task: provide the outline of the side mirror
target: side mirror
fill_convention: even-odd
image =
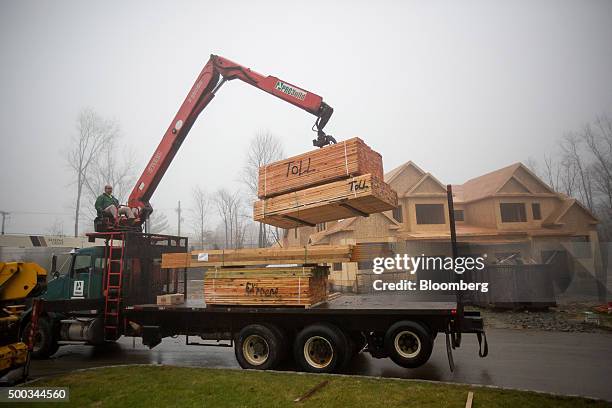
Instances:
[[[53,253],[51,260],[51,274],[54,278],[58,278],[59,277],[59,273],[57,269],[57,256],[54,254]]]

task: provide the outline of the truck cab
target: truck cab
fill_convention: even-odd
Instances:
[[[103,298],[103,286],[105,246],[97,246],[95,247],[90,247],[71,250],[70,260],[64,264],[64,267],[54,272],[52,280],[48,282],[46,291],[40,298],[47,300],[88,299]]]
[[[168,252],[187,252],[187,239],[183,237],[144,233],[133,231],[87,234],[91,242],[102,242],[104,244],[72,250],[69,258],[59,269],[51,271],[53,277],[47,284],[46,291],[40,296],[44,308],[39,316],[33,354],[34,358],[46,358],[55,353],[61,345],[78,343],[96,345],[115,341],[123,335],[133,335],[124,317],[125,308],[135,304],[155,303],[156,296],[178,290],[178,277],[161,271],[162,254]],[[22,321],[22,337],[31,330],[31,313],[27,313]]]

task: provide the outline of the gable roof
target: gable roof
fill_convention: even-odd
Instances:
[[[427,195],[434,194],[446,194],[446,187],[430,173],[426,173],[417,183],[404,194],[404,196],[407,196],[415,194],[423,194]],[[427,181],[433,182],[434,187],[438,187],[442,190],[438,192],[431,191],[421,192],[418,191],[420,187],[424,186]]]
[[[412,161],[408,161],[386,173],[384,177],[384,181],[387,183],[390,183],[400,175],[405,168],[411,167],[415,169],[423,175],[427,174],[423,170],[413,162]]]
[[[367,220],[369,218],[359,217],[353,217],[341,221],[335,224],[327,229],[310,235],[310,241],[309,243],[313,245],[319,242],[325,238],[336,233],[354,230],[354,224],[357,219],[363,219]],[[370,215],[372,216],[376,216],[380,215],[387,219],[390,223],[389,229],[393,229],[396,230],[400,228],[401,224],[386,212],[378,213]]]
[[[497,193],[512,194],[522,193],[523,194],[533,194],[534,192],[530,190],[528,186],[525,184],[518,178],[513,175],[497,190]],[[519,191],[507,191],[513,189]]]
[[[542,223],[543,226],[558,226],[563,224],[561,221],[564,216],[572,207],[576,206],[592,219],[592,223],[595,224],[600,221],[585,207],[576,199],[572,198],[562,199],[562,202]]]
[[[358,217],[351,217],[353,218],[348,218],[338,222],[329,228],[322,231],[311,234],[309,238],[310,244],[315,244],[320,241],[324,238],[337,232],[352,230],[352,225]]]
[[[556,193],[538,177],[525,166],[522,163],[518,162],[513,164],[469,180],[460,186],[453,186],[454,191],[458,191],[457,197],[457,201],[468,202],[495,195],[509,182],[519,184],[531,193],[531,189],[515,175],[519,169],[525,172],[538,184],[542,186],[545,191],[550,194],[556,195]]]

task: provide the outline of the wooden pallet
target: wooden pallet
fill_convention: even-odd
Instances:
[[[370,148],[360,138],[354,138],[331,145],[261,167],[259,171],[258,188],[258,198],[266,198],[310,187],[365,174],[371,174],[380,180],[384,179],[382,160],[381,155]]]
[[[309,307],[327,300],[327,293],[328,267],[314,266],[316,267],[285,267],[263,268],[215,268],[207,271],[204,280],[204,298],[207,305],[262,306],[288,306]]]
[[[358,216],[364,216],[393,209],[398,206],[397,195],[390,186],[372,175],[364,175],[301,190],[258,201],[254,205],[254,220],[275,226],[288,229],[305,225],[314,226],[318,223]]]
[[[354,245],[319,245],[311,246],[284,248],[275,247],[267,248],[242,249],[230,250],[197,250],[190,253],[166,253],[162,255],[162,268],[218,267],[287,264],[315,264],[341,262],[351,262]]]

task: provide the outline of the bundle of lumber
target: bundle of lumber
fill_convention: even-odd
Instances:
[[[287,229],[306,225],[313,226],[318,223],[358,216],[364,216],[393,209],[398,206],[397,195],[391,187],[381,179],[369,174],[329,183],[257,201],[254,205],[254,220],[267,224]]]
[[[264,166],[259,168],[258,185],[258,198],[267,198],[302,189],[360,175],[370,174],[383,181],[383,168],[381,155],[370,148],[359,137],[347,140]]]
[[[183,304],[184,302],[184,295],[180,293],[174,293],[176,294],[172,294],[158,295],[156,299],[157,301],[157,305],[174,305]]]
[[[204,280],[204,297],[206,305],[270,306],[293,306],[308,307],[326,300],[327,296],[327,285],[328,267],[315,266],[313,267],[279,267],[257,268],[215,268],[207,271]]]
[[[319,245],[315,246],[309,246],[285,248],[278,247],[245,249],[223,250],[196,250],[189,253],[166,253],[162,255],[162,268],[216,267],[286,264],[298,264],[302,265],[341,262],[347,262],[351,261],[354,246],[350,245]]]

